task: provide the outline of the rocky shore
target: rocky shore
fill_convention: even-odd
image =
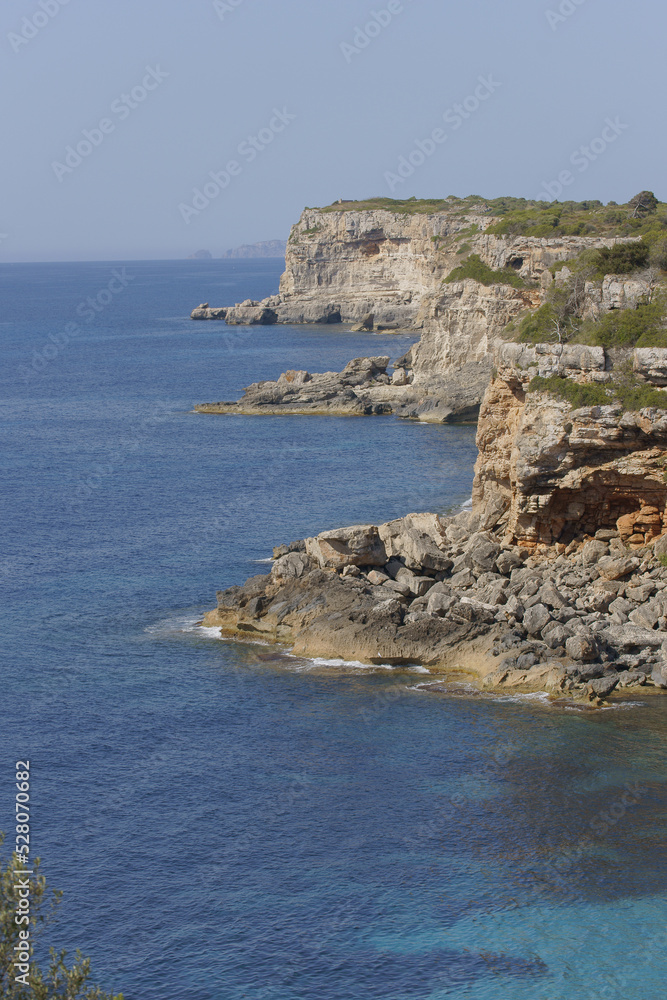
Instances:
[[[586,700],[595,704],[626,689],[667,690],[667,405],[628,411],[620,402],[576,408],[564,398],[532,387],[535,375],[582,386],[623,384],[629,366],[661,403],[667,368],[666,349],[639,349],[611,354],[600,347],[506,344],[496,354],[497,367],[481,404],[472,509],[448,519],[431,513],[414,514],[386,524],[343,527],[275,550],[272,572],[218,594],[218,607],[206,616],[205,625],[220,627],[225,634],[289,644],[296,655],[399,664],[418,664],[449,677],[465,677],[488,691],[546,692],[555,700]],[[348,367],[349,413],[380,405],[374,393],[391,391],[386,358],[359,359]],[[270,411],[289,389],[302,403],[306,391],[314,408],[324,405],[317,392],[340,404],[337,376],[312,376],[313,388],[304,373],[287,373],[284,385],[260,383],[255,391]]]
[[[206,615],[204,625],[220,627],[224,635],[289,644],[296,655],[359,660],[370,663],[422,664],[432,673],[467,680],[488,691],[548,692],[554,700],[583,700],[595,704],[629,688],[655,692],[667,688],[667,569],[659,559],[667,550],[667,539],[636,553],[629,552],[616,530],[599,529],[594,537],[537,552],[505,542],[503,526],[488,525],[489,515],[463,512],[449,519],[433,514],[414,514],[380,526],[362,525],[335,530],[276,549],[271,572],[219,593],[217,608]]]
[[[212,414],[263,415],[315,414],[335,416],[360,416],[393,414],[426,422],[457,422],[474,419],[479,407],[469,405],[469,395],[452,391],[447,405],[442,399],[415,391],[412,372],[405,368],[407,356],[394,363],[393,372],[389,374],[389,356],[352,359],[341,372],[311,373],[304,370],[291,370],[284,373],[275,381],[262,381],[248,386],[240,400],[196,404],[195,412]]]
[[[387,524],[344,527],[276,550],[272,572],[219,594],[217,607],[204,620],[227,634],[289,644],[297,655],[425,666],[430,672],[469,678],[487,691],[548,692],[553,699],[600,701],[626,689],[667,690],[667,347],[622,347],[623,343],[665,343],[665,312],[650,336],[643,336],[663,292],[664,266],[644,268],[653,250],[637,236],[521,235],[492,216],[488,204],[476,198],[446,201],[441,211],[397,213],[373,208],[305,210],[290,238],[279,295],[216,310],[203,303],[192,317],[246,324],[349,322],[358,330],[401,329],[420,330],[420,340],[390,369],[388,357],[356,358],[339,373],[294,370],[248,387],[240,401],[199,404],[197,412],[221,414],[328,414],[334,416],[389,414],[437,422],[479,419],[472,510],[447,519],[434,514],[414,514]],[[583,329],[589,344],[616,344],[609,348],[572,343]]]

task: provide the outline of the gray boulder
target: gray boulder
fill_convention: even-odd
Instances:
[[[547,607],[553,609],[561,609],[568,606],[569,602],[559,590],[551,583],[548,582],[538,591],[539,600]]]
[[[538,635],[552,619],[550,613],[544,605],[537,604],[525,611],[523,619],[523,626],[530,635]]]
[[[568,639],[572,637],[572,631],[560,623],[555,623],[553,626],[545,627],[542,632],[542,636],[543,640],[549,648],[553,650],[565,646]]]
[[[306,553],[322,568],[342,569],[344,565],[366,565],[382,567],[387,561],[387,555],[376,526],[372,525],[357,525],[326,531],[315,537],[306,539]]]
[[[490,571],[494,569],[496,558],[500,552],[500,545],[483,533],[477,533],[471,537],[466,546],[466,552],[472,560],[475,566],[484,571]]]
[[[448,545],[445,535],[445,524],[437,514],[425,514],[410,514],[405,517],[381,525],[379,529],[381,539],[385,547],[388,557],[399,557],[406,567],[417,571],[430,570],[436,572],[448,571],[453,565],[453,560],[448,556],[447,549]]]
[[[436,615],[440,617],[445,617],[447,613],[457,602],[454,597],[438,592],[429,594],[427,599],[426,610],[429,614]]]
[[[595,660],[599,652],[598,643],[592,635],[579,634],[568,637],[565,644],[567,654],[571,659],[582,662],[589,662]]]
[[[606,676],[590,681],[587,686],[589,691],[592,695],[604,699],[618,686],[619,675]]]
[[[633,556],[622,556],[618,557],[610,556],[606,556],[597,561],[597,567],[602,577],[608,580],[618,580],[623,578],[634,572],[640,565],[639,559]]]
[[[498,572],[504,575],[509,575],[513,570],[521,565],[521,560],[516,552],[509,550],[501,550],[495,561]]]
[[[656,664],[651,675],[651,679],[654,685],[660,688],[667,689],[667,665],[665,662],[661,662]]]
[[[582,552],[582,561],[586,565],[598,563],[599,559],[609,554],[609,546],[602,540],[595,539],[590,541],[584,545]]]

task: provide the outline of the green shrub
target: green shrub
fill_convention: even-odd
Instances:
[[[617,244],[611,247],[604,247],[595,252],[595,256],[593,262],[596,268],[597,276],[601,278],[608,274],[626,274],[644,267],[648,264],[650,249],[647,243],[643,241],[636,243],[627,243]]]
[[[567,401],[576,409],[587,406],[608,405],[613,401],[604,385],[597,383],[591,383],[581,384],[560,376],[551,376],[546,378],[541,376],[535,376],[528,385],[528,392],[547,392]]]
[[[549,342],[554,339],[556,316],[554,309],[550,304],[545,304],[535,311],[531,312],[523,318],[515,329],[513,339],[521,343],[530,343]]]
[[[619,403],[624,410],[636,411],[646,407],[654,407],[667,410],[667,394],[649,384],[641,383],[633,376],[621,375],[617,380],[607,383],[577,383],[563,376],[534,377],[528,385],[528,392],[547,392],[570,403],[574,409]]]
[[[653,211],[636,210],[632,205],[617,206],[613,201],[606,207],[599,201],[534,202],[508,198],[488,201],[489,213],[502,217],[500,221],[490,226],[486,231],[499,235],[527,235],[539,237],[548,237],[596,234],[615,236],[641,235],[667,227],[667,214],[657,215],[658,210],[665,207],[657,202]]]
[[[667,330],[665,326],[665,304],[659,297],[655,302],[640,304],[635,309],[612,310],[597,321],[584,323],[574,338],[574,342],[607,348],[616,347],[667,347]]]
[[[477,254],[473,254],[457,267],[444,279],[445,283],[450,283],[467,279],[472,279],[484,285],[505,284],[518,288],[525,288],[525,282],[513,269],[507,268],[500,270],[494,270],[484,263]]]

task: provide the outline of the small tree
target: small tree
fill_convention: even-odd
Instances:
[[[63,893],[48,889],[45,878],[40,874],[40,860],[36,859],[30,866],[33,874],[28,874],[22,859],[14,852],[5,865],[0,858],[0,1000],[123,1000],[122,994],[114,997],[97,986],[87,985],[91,975],[90,960],[77,951],[74,963],[69,969],[65,963],[66,952],[51,950],[48,970],[44,973],[33,959],[33,942],[54,915]],[[18,895],[14,892],[18,882],[26,882],[29,892],[30,912],[28,926],[16,924]],[[29,972],[25,974],[15,966],[23,940],[19,931],[30,929]],[[0,833],[0,847],[5,836]],[[17,981],[19,975],[24,981]]]
[[[659,203],[653,192],[649,191],[642,191],[631,199],[628,203],[630,209],[632,218],[638,218],[648,214],[652,214],[656,212]]]

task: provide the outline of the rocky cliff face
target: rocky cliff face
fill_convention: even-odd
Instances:
[[[480,213],[440,212],[432,214],[398,214],[383,210],[338,211],[306,209],[291,232],[279,294],[258,302],[249,300],[235,306],[210,308],[207,303],[192,312],[195,319],[224,319],[230,325],[349,322],[360,324],[365,330],[402,329],[421,331],[421,339],[397,365],[405,370],[410,392],[394,393],[394,412],[436,421],[449,419],[452,414],[474,418],[491,375],[493,349],[505,325],[525,310],[539,306],[552,279],[549,267],[577,255],[582,249],[613,245],[618,240],[581,237],[499,237],[483,231],[497,219]],[[525,288],[502,283],[486,286],[470,279],[446,283],[445,279],[470,254],[477,254],[492,270],[510,269],[525,281]],[[635,290],[615,287],[600,291],[591,287],[590,315],[612,308],[622,296],[631,297]]]
[[[497,352],[498,372],[489,385],[481,408],[478,430],[479,457],[476,466],[473,496],[474,510],[498,512],[508,540],[533,548],[541,544],[566,546],[576,538],[603,529],[616,529],[628,547],[640,549],[667,530],[665,463],[667,456],[667,393],[664,409],[649,407],[627,413],[619,403],[575,408],[568,402],[545,392],[530,392],[527,387],[534,375],[561,375],[581,383],[614,381],[613,363],[632,364],[636,374],[655,385],[666,385],[667,350],[641,349],[625,352],[628,357],[611,359],[602,348],[575,346],[506,344]]]

